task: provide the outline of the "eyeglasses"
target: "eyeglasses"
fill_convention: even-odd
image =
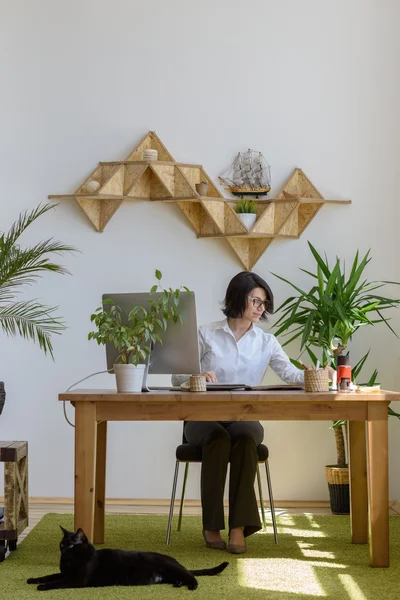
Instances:
[[[268,300],[264,301],[256,297],[247,296],[247,297],[252,303],[254,307],[258,309],[262,307],[263,307],[263,310],[267,310],[269,304]]]

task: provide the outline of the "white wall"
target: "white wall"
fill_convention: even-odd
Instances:
[[[326,206],[299,240],[275,241],[254,268],[272,284],[278,303],[288,295],[290,289],[271,276],[273,271],[307,286],[306,276],[297,269],[312,266],[307,239],[333,258],[337,254],[350,260],[356,250],[372,249],[373,260],[367,271],[370,278],[399,279],[398,245],[399,82],[398,3],[394,0],[302,0],[221,0],[140,2],[136,0],[0,1],[0,55],[2,79],[0,98],[0,178],[1,230],[7,229],[21,210],[33,208],[50,194],[72,192],[100,160],[121,160],[149,129],[155,130],[178,161],[202,163],[214,181],[238,151],[249,146],[262,150],[272,167],[274,196],[295,167],[300,166],[327,198],[352,198],[352,206]],[[220,318],[219,305],[228,281],[242,268],[224,241],[198,239],[176,206],[125,202],[102,234],[96,233],[75,203],[63,200],[58,208],[38,221],[24,237],[27,244],[51,236],[79,247],[83,253],[63,260],[73,276],[48,276],[25,294],[59,306],[70,328],[54,341],[56,362],[44,358],[38,348],[22,340],[2,338],[0,350],[1,380],[6,381],[8,400],[0,424],[0,439],[29,439],[30,448],[30,493],[34,496],[73,496],[73,431],[64,421],[57,394],[85,375],[105,368],[104,350],[87,341],[90,314],[98,305],[103,291],[147,291],[153,283],[154,268],[162,270],[167,286],[187,285],[196,291],[200,323]],[[170,493],[175,447],[181,436],[181,423],[110,423],[107,495],[111,497],[167,498]],[[323,467],[335,459],[333,435],[327,423],[266,422],[266,440],[271,449],[273,483],[277,499],[327,499]],[[354,359],[371,347],[370,371],[376,367],[386,388],[400,388],[400,342],[382,326],[360,332],[351,347]],[[390,421],[390,497],[399,498],[400,422]],[[91,387],[112,387],[112,379],[105,375],[88,382]],[[188,497],[199,497],[198,477],[191,477]],[[392,320],[400,331],[399,317]]]

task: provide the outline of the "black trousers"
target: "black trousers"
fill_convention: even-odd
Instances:
[[[264,431],[260,423],[247,421],[239,422],[194,422],[186,422],[184,432],[188,443],[202,447],[201,493],[203,524],[203,528],[207,530],[221,530],[225,528],[224,516],[223,497],[228,465],[230,461],[229,504],[229,530],[238,527],[244,526],[244,535],[248,536],[261,529],[261,525],[254,488],[254,483],[258,460],[256,447],[263,441]]]

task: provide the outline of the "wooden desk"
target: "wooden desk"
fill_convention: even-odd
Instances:
[[[71,401],[75,407],[76,418],[75,439],[75,528],[82,527],[89,539],[98,543],[104,543],[104,521],[107,421],[239,420],[324,420],[331,421],[341,419],[349,421],[351,534],[352,543],[367,543],[369,537],[371,565],[375,567],[389,567],[388,426],[388,406],[391,401],[400,399],[400,393],[382,391],[378,394],[308,393],[301,391],[232,392],[226,391],[197,393],[166,391],[143,393],[118,393],[113,390],[77,390],[59,394],[59,400]]]

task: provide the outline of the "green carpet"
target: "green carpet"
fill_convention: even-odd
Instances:
[[[304,600],[323,598],[361,600],[400,600],[400,517],[391,517],[391,567],[387,569],[372,569],[369,565],[368,546],[349,544],[349,517],[280,516],[278,520],[280,537],[278,547],[274,543],[272,528],[248,538],[248,551],[245,555],[233,556],[224,551],[205,549],[201,534],[201,521],[199,517],[184,517],[182,533],[177,533],[175,519],[171,543],[167,549],[164,542],[167,518],[162,516],[117,515],[106,517],[106,547],[160,552],[172,555],[190,570],[214,566],[226,560],[231,564],[217,577],[198,577],[199,587],[194,593],[197,599],[233,599],[239,593],[241,600]],[[50,514],[45,516],[21,544],[16,552],[11,554],[0,567],[0,581],[1,597],[16,600],[38,597],[40,592],[25,583],[26,579],[56,572],[59,558],[60,524],[72,530],[72,516]],[[102,598],[153,600],[188,597],[192,594],[187,588],[175,589],[165,584],[137,588],[113,588],[47,591],[44,597],[49,600],[67,598],[81,599]]]

